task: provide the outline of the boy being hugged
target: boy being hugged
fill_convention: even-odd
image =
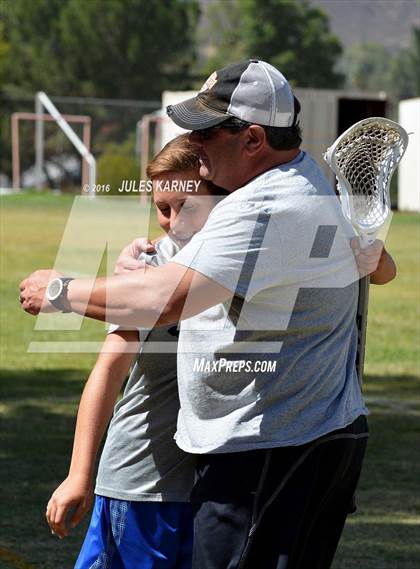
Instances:
[[[192,515],[189,497],[194,480],[195,458],[179,449],[174,440],[179,404],[176,376],[178,329],[174,325],[148,330],[124,330],[117,326],[111,326],[95,365],[85,386],[79,407],[71,463],[68,476],[54,492],[48,504],[46,516],[53,533],[62,538],[68,535],[67,518],[71,509],[75,509],[68,524],[73,529],[94,503],[93,515],[75,569],[87,569],[93,567],[136,569],[144,568],[187,569],[191,567],[192,543]],[[168,234],[154,245],[144,240],[144,250],[154,255],[142,253],[139,260],[153,266],[164,264],[202,227],[216,201],[215,193],[224,195],[224,191],[198,177],[199,159],[187,136],[182,135],[169,143],[149,164],[148,173],[154,184],[153,198],[160,226]],[[170,182],[192,180],[196,182],[197,191],[193,193],[161,191],[166,186],[160,182]],[[97,474],[94,500],[93,479],[97,452],[112,414]],[[115,405],[118,395],[131,366],[131,372],[122,397]],[[157,352],[155,343],[166,344],[169,349]]]

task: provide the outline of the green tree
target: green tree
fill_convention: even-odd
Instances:
[[[413,28],[410,47],[402,49],[390,59],[389,68],[387,78],[387,90],[394,101],[396,101],[420,96],[420,28]]]
[[[8,70],[9,80],[8,90],[22,92],[33,92],[41,89],[54,94],[79,95],[116,98],[158,98],[164,88],[188,88],[190,67],[194,60],[194,33],[199,14],[197,0],[172,0],[166,3],[159,0],[52,0],[14,0],[5,4],[4,15],[10,49]]]
[[[296,85],[303,87],[312,87],[327,88],[340,86],[344,78],[335,68],[342,51],[339,41],[329,30],[328,18],[320,8],[310,5],[309,0],[220,0],[208,11],[209,25],[217,47],[211,62],[224,65],[240,58],[257,57],[268,61],[277,67]]]
[[[12,95],[28,93],[43,89],[58,93],[57,89],[61,78],[60,67],[63,63],[62,58],[62,46],[60,40],[60,32],[58,19],[60,11],[64,5],[62,0],[36,0],[30,3],[23,0],[7,1],[2,4],[1,17],[4,22],[6,38],[9,44],[8,58],[6,63],[7,81],[3,88],[7,93]]]
[[[247,51],[244,35],[242,29],[242,4],[236,0],[217,0],[210,3],[207,11],[204,25],[201,26],[199,40],[200,45],[207,44],[210,38],[212,45],[208,45],[206,51],[203,55],[206,59],[200,71],[200,77],[209,75],[216,69],[245,58]]]
[[[288,78],[301,87],[317,87],[321,88],[336,87],[342,83],[343,77],[335,71],[335,65],[342,51],[339,41],[329,30],[328,18],[320,8],[310,5],[307,0],[298,1],[270,0],[243,0],[245,10],[245,28],[244,32],[248,38],[248,49],[251,54],[269,61],[281,70]]]
[[[356,89],[373,91],[386,90],[390,55],[387,49],[382,45],[370,43],[365,43],[361,44],[355,44],[348,48],[342,60],[341,67],[345,73],[347,86]]]
[[[110,186],[110,195],[125,195],[118,193],[118,189],[121,185],[123,180],[139,180],[140,176],[140,171],[139,167],[136,163],[134,149],[134,140],[129,138],[122,144],[109,143],[105,145],[104,150],[97,162],[97,183]]]
[[[6,69],[8,58],[9,46],[4,37],[4,27],[3,22],[0,21],[0,93],[6,78]]]

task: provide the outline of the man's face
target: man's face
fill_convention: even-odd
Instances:
[[[190,133],[190,141],[197,146],[200,160],[200,175],[203,179],[210,180],[215,184],[224,188],[230,192],[240,188],[241,173],[246,157],[244,151],[243,141],[244,131],[237,132],[222,128],[218,128],[213,130],[209,129],[205,137],[198,132],[194,131]]]

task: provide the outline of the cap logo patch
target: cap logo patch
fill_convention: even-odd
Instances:
[[[217,73],[216,71],[212,73],[212,74],[206,81],[201,88],[199,92],[201,93],[202,92],[206,90],[209,90],[216,84],[217,80]]]

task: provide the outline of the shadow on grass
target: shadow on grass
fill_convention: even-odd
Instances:
[[[32,369],[30,370],[9,370],[2,372],[0,384],[0,397],[2,401],[18,398],[37,398],[41,400],[51,397],[76,397],[80,394],[88,374],[86,370],[64,369]]]
[[[61,541],[51,535],[45,520],[45,508],[52,492],[67,474],[71,450],[78,401],[83,387],[86,375],[85,371],[63,370],[46,370],[20,371],[4,373],[0,383],[1,399],[0,431],[1,443],[1,462],[0,485],[2,493],[0,523],[0,549],[9,553],[9,561],[5,553],[0,561],[0,567],[10,568],[19,567],[18,559],[23,560],[32,567],[41,569],[72,568],[83,537],[86,521],[83,526],[74,531],[72,536]]]
[[[0,418],[1,463],[0,482],[2,497],[0,501],[0,552],[5,550],[27,562],[32,567],[38,569],[71,569],[80,547],[88,519],[62,542],[50,535],[44,516],[46,504],[53,490],[66,476],[70,458],[77,406],[87,374],[85,370],[64,369],[52,370],[35,369],[31,371],[13,371],[5,373],[0,383],[1,413]],[[418,492],[419,468],[416,451],[419,445],[420,429],[418,417],[401,412],[386,411],[372,403],[369,421],[371,434],[358,494],[358,512],[349,518],[333,569],[415,569],[420,552],[417,546],[419,502]],[[387,386],[380,396],[408,400],[412,397],[419,379],[411,376],[389,377],[367,377],[365,391],[371,395],[373,386]],[[16,569],[17,563],[2,561],[0,556],[0,568]]]
[[[420,547],[418,539],[419,533],[419,526],[415,525],[388,523],[354,523],[348,522],[332,569],[352,569],[356,567],[363,569],[418,569],[418,561],[420,557]]]
[[[372,375],[367,375],[364,379],[363,389],[366,394],[371,395],[385,396],[391,398],[414,398],[420,401],[420,376],[408,375],[388,375],[384,376]]]
[[[420,534],[420,498],[418,490],[418,482],[420,478],[420,467],[418,459],[418,450],[420,446],[420,424],[418,415],[404,411],[396,412],[371,403],[370,407],[369,425],[370,435],[361,478],[357,492],[358,511],[349,517],[339,547],[333,569],[418,569],[420,556],[420,546],[418,538]],[[404,386],[403,390],[411,387],[413,378],[396,378],[396,385]],[[402,404],[409,403],[409,399],[401,397],[402,393],[400,389],[396,394]],[[393,400],[393,394],[391,389],[385,393],[387,398]]]

